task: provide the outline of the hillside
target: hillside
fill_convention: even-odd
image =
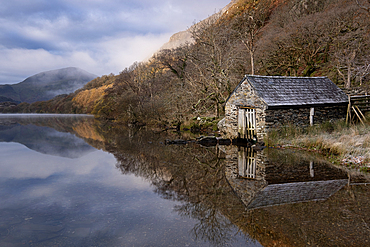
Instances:
[[[78,68],[70,67],[61,69],[43,72],[32,76],[17,84],[9,85],[0,85],[0,96],[10,98],[16,101],[31,103],[38,101],[42,101],[49,100],[58,95],[63,94],[69,94],[82,87],[88,82],[97,77],[97,76]]]
[[[93,113],[96,117],[123,123],[142,124],[158,124],[164,126],[186,126],[197,128],[204,123],[193,121],[199,117],[210,119],[221,118],[224,113],[224,103],[235,87],[246,74],[293,76],[326,76],[339,86],[346,89],[361,88],[369,93],[370,81],[370,13],[366,10],[370,5],[364,1],[343,0],[326,0],[318,1],[296,0],[235,0],[219,13],[196,24],[188,32],[177,34],[171,40],[173,45],[159,51],[148,61],[136,63],[125,69],[118,75],[108,75],[97,78],[72,94],[57,97],[50,101],[31,104],[20,104],[16,111],[21,112],[50,112]],[[189,38],[190,32],[192,41],[184,44],[183,40]],[[10,94],[12,88],[7,88]]]

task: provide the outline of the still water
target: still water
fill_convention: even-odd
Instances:
[[[99,123],[89,116],[63,115],[0,115],[0,246],[365,246],[369,245],[370,221],[370,189],[368,175],[349,171],[330,165],[320,157],[289,151],[267,149],[257,152],[249,148],[233,146],[203,147],[193,143],[185,145],[164,145],[165,139],[190,138],[176,133],[157,133],[146,130],[126,129],[104,123]]]

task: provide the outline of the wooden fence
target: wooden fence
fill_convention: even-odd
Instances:
[[[347,112],[347,117],[346,119],[347,123],[350,122],[354,121],[355,119],[359,119],[364,125],[365,116],[366,112],[370,112],[370,95],[362,95],[358,96],[349,96],[349,102]]]

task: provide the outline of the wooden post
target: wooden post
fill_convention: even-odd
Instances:
[[[350,121],[351,123],[351,97],[352,96],[348,95],[348,105],[346,119],[346,123],[347,125]]]
[[[246,125],[246,121],[245,110],[241,108],[239,108],[238,113],[238,128],[239,138],[245,138]]]
[[[313,126],[314,122],[314,110],[313,106],[310,110],[310,126]]]
[[[314,162],[312,161],[310,161],[310,167],[309,165],[310,172],[310,176],[313,177],[314,177]]]

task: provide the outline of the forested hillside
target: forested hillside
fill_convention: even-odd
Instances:
[[[301,76],[327,76],[341,88],[369,87],[370,59],[370,0],[322,0],[318,1],[302,0],[239,0],[224,13],[202,22],[191,32],[195,42],[170,50],[161,50],[148,61],[134,64],[117,75],[110,75],[95,79],[83,88],[68,96],[61,96],[50,101],[19,105],[18,111],[94,113],[98,118],[113,119],[120,122],[178,124],[195,117],[222,117],[225,100],[245,74]]]

